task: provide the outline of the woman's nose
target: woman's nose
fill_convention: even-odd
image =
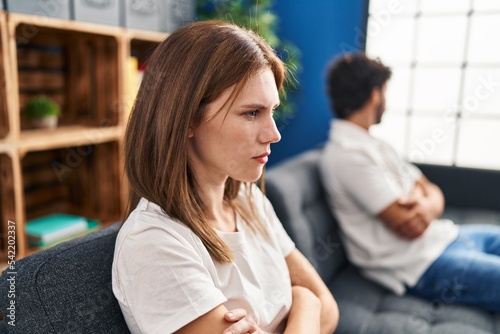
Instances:
[[[260,137],[262,143],[275,143],[280,141],[281,139],[281,135],[277,128],[276,124],[274,119],[270,116],[262,130]]]

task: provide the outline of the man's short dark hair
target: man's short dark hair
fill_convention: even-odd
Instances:
[[[381,88],[389,79],[392,73],[390,68],[381,63],[381,61],[368,58],[364,52],[357,52],[344,54],[334,59],[328,68],[327,73],[327,93],[330,100],[332,111],[337,117],[342,119],[346,118],[359,109],[368,101],[371,95],[372,91],[375,87]]]

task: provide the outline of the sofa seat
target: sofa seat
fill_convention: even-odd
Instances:
[[[444,297],[440,300],[430,301],[409,295],[405,296],[398,296],[361,276],[352,265],[340,272],[328,286],[334,295],[340,309],[341,320],[336,333],[379,334],[473,334],[487,334],[500,333],[500,314],[493,314],[470,306],[450,304],[451,297]]]
[[[340,321],[336,333],[345,334],[485,334],[500,333],[500,314],[495,314],[470,306],[450,304],[451,297],[445,294],[441,300],[429,301],[411,295],[399,296],[363,277],[346,258],[339,235],[336,221],[330,212],[320,180],[317,166],[321,151],[321,147],[304,153],[269,168],[266,174],[266,193],[283,225],[298,248],[313,264],[335,297],[340,309]],[[466,207],[461,202],[459,206],[447,208],[444,216],[452,219],[458,223],[481,223],[500,224],[500,212],[490,200],[487,207]],[[475,174],[482,171],[473,170],[460,171],[455,169],[451,174],[457,179],[445,181],[457,189],[463,186],[455,180],[477,184]],[[496,183],[490,178],[495,177],[500,181],[500,173],[489,173],[489,177],[483,182]],[[450,174],[440,166],[437,174],[442,177]],[[500,188],[496,188],[496,194],[488,194],[496,199],[500,198]],[[478,198],[477,194],[468,192],[464,194]],[[456,197],[456,192],[447,188],[445,194],[451,192]],[[439,185],[439,180],[431,179]],[[436,173],[431,173],[434,179]],[[488,186],[484,184],[483,189]]]

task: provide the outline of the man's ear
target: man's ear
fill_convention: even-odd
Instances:
[[[382,99],[382,92],[380,88],[378,87],[374,87],[372,90],[370,97],[370,100],[369,100],[372,105],[379,105]]]

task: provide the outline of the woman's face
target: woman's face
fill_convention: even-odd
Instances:
[[[236,180],[247,182],[253,182],[259,178],[270,153],[270,144],[279,141],[281,137],[276,127],[273,117],[274,110],[279,104],[278,92],[273,74],[270,69],[264,69],[250,78],[233,103],[228,103],[224,106],[234,88],[230,87],[218,98],[208,105],[204,119],[199,127],[190,133],[190,142],[188,148],[188,154],[191,166],[199,182],[203,180],[216,183],[224,182],[228,176]]]

